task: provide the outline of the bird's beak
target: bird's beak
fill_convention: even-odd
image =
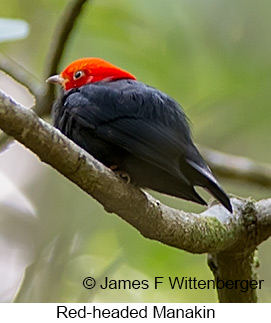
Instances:
[[[59,84],[63,86],[64,86],[64,85],[66,81],[61,75],[52,75],[54,76],[50,76],[46,81],[48,83]]]

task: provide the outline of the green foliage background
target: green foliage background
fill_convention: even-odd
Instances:
[[[97,0],[88,2],[68,44],[61,66],[65,67],[69,62],[80,57],[93,56],[101,57],[133,73],[141,81],[163,90],[180,102],[191,120],[195,141],[200,144],[232,154],[246,156],[265,163],[271,163],[270,133],[271,115],[271,40],[270,36],[271,22],[271,1],[233,0],[170,0],[166,1],[160,0]],[[212,302],[218,301],[214,290],[172,290],[166,284],[155,291],[152,283],[154,276],[181,276],[209,279],[213,278],[206,264],[206,255],[194,255],[142,238],[138,232],[116,216],[105,212],[101,206],[49,167],[42,165],[34,177],[23,152],[19,161],[10,161],[15,168],[23,168],[27,177],[32,177],[21,188],[37,209],[37,219],[5,219],[10,225],[0,228],[0,235],[13,237],[33,263],[28,269],[17,301],[34,302],[72,301],[123,302]],[[66,4],[65,0],[9,0],[0,4],[1,16],[11,18],[22,18],[30,24],[30,35],[23,40],[1,44],[1,53],[10,56],[34,74],[42,81],[46,55],[55,27]],[[81,283],[85,276],[92,276],[97,279],[107,274],[112,279],[148,279],[152,287],[147,290],[102,291],[98,289],[84,290]],[[259,293],[261,302],[269,302],[271,298],[271,284],[270,243],[265,243],[260,248],[259,255],[261,262],[259,273],[264,282],[263,288]],[[259,199],[270,197],[270,190],[225,180],[222,184],[228,193]],[[161,201],[176,208],[199,212],[202,208],[194,204],[154,193]],[[2,170],[15,180],[15,173],[3,166]]]

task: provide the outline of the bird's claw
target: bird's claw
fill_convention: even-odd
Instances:
[[[129,184],[131,181],[130,176],[125,171],[119,170],[118,171],[118,166],[116,165],[111,165],[109,168],[113,171],[115,171],[113,172],[122,178],[122,179],[126,181],[126,184]]]
[[[130,177],[126,172],[122,171],[115,171],[116,174],[119,175],[122,179],[126,181],[126,184],[129,184],[131,181]]]

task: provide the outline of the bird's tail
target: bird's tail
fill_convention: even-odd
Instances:
[[[209,191],[209,193],[213,195],[224,207],[232,213],[232,206],[229,198],[225,192],[221,187],[209,169],[205,164],[200,165],[190,160],[186,160],[189,166],[189,173],[188,175],[190,180],[192,181],[193,185],[201,186],[202,187]]]

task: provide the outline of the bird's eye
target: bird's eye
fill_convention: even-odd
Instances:
[[[78,71],[76,71],[73,76],[74,81],[75,80],[78,80],[80,78],[84,75],[84,72],[80,70]]]

